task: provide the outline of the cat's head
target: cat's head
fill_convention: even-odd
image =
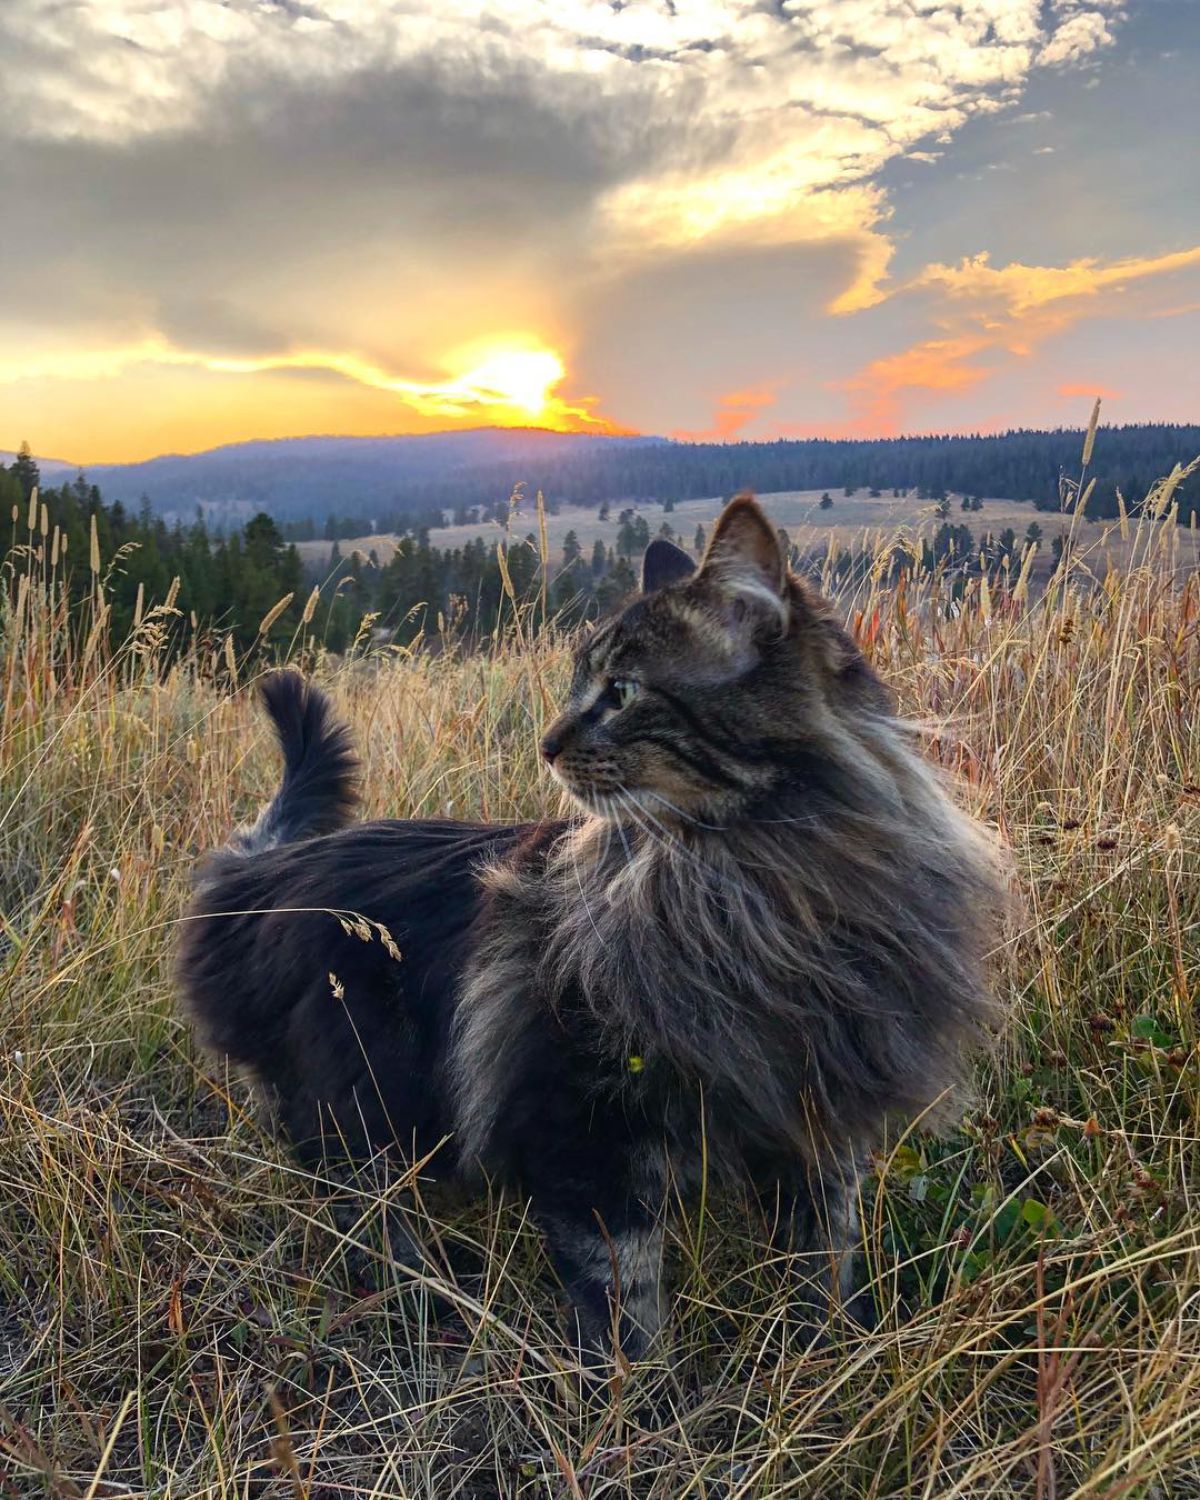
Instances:
[[[644,556],[642,593],[615,618],[600,624],[577,648],[568,700],[542,741],[542,755],[573,798],[594,813],[671,822],[729,823],[741,809],[813,772],[856,721],[893,712],[889,695],[819,593],[790,573],[780,536],[753,497],[744,493],[725,506],[698,569],[685,552],[664,540],[653,541]]]

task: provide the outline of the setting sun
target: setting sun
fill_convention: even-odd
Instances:
[[[519,408],[531,417],[538,417],[545,412],[552,389],[564,379],[565,369],[560,357],[550,351],[522,350],[498,351],[459,379],[456,383],[488,404],[505,405]]]

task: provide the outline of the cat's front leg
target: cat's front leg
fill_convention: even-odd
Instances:
[[[853,1162],[844,1160],[822,1164],[790,1163],[763,1174],[758,1183],[759,1198],[767,1220],[773,1247],[787,1257],[795,1304],[823,1322],[853,1299],[861,1236],[859,1216],[859,1173]]]
[[[546,1237],[549,1253],[570,1300],[569,1327],[571,1339],[585,1364],[593,1367],[621,1357],[629,1361],[644,1357],[660,1339],[664,1320],[663,1262],[663,1230],[659,1217],[643,1202],[631,1196],[615,1201],[611,1190],[595,1194],[592,1206],[574,1183],[562,1196],[544,1188],[534,1200],[534,1213]]]

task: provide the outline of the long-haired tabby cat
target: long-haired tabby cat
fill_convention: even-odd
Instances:
[[[577,810],[568,820],[507,827],[439,821],[349,822],[356,802],[356,759],[324,696],[294,673],[275,673],[261,688],[286,761],[282,787],[260,818],[203,868],[179,968],[191,1012],[208,1047],[250,1068],[275,1094],[284,1124],[302,1158],[438,1151],[431,1169],[468,1177],[481,1170],[528,1195],[591,1351],[638,1353],[661,1325],[660,1265],[665,1204],[698,1189],[703,1171],[755,1188],[798,1267],[831,1298],[844,1285],[856,1239],[859,1166],[891,1120],[926,1115],[961,1078],[971,1047],[987,1039],[997,1018],[985,961],[996,942],[1006,883],[992,837],[957,809],[879,680],[823,598],[788,570],[775,529],[749,495],[724,508],[701,566],[660,540],[646,552],[642,595],[579,644],[569,691],[540,751]],[[396,944],[349,935],[335,913],[355,913],[388,930]]]

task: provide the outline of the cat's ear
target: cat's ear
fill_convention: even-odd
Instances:
[[[702,564],[701,573],[740,607],[739,615],[750,609],[772,613],[784,627],[788,617],[787,564],[778,533],[751,494],[744,491],[727,504],[717,521]]]
[[[650,593],[689,577],[695,570],[695,563],[682,549],[664,538],[656,538],[650,542],[645,551],[642,564],[642,593]]]

